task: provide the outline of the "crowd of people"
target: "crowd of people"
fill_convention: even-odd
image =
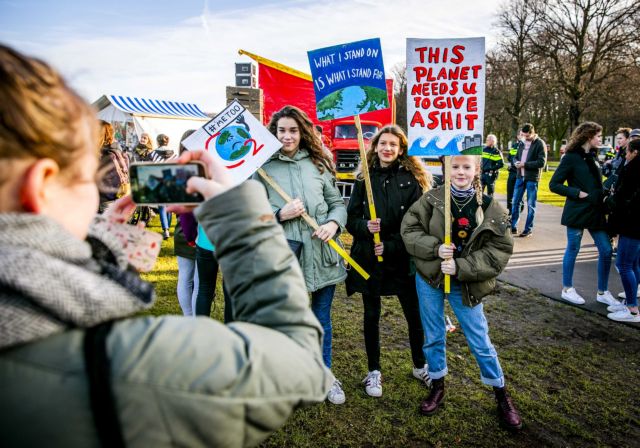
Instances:
[[[380,351],[381,296],[397,296],[407,323],[413,378],[430,388],[418,412],[430,417],[444,405],[447,366],[445,302],[453,309],[479,369],[481,382],[493,389],[500,423],[510,430],[519,431],[524,423],[510,395],[496,349],[491,342],[482,301],[494,289],[513,252],[514,236],[529,237],[533,233],[538,185],[547,155],[546,146],[531,124],[524,124],[509,154],[507,209],[492,195],[504,161],[494,135],[489,135],[482,156],[462,155],[451,157],[449,189],[436,185],[420,159],[408,155],[407,137],[399,126],[385,125],[372,137],[347,207],[337,188],[333,161],[308,115],[291,105],[273,114],[267,128],[283,145],[253,178],[234,188],[225,168],[205,151],[167,150],[168,138],[160,134],[154,151],[148,134],[142,134],[131,155],[132,161],[199,160],[207,165],[211,178],[190,177],[186,191],[200,193],[206,200],[197,208],[175,207],[159,211],[164,237],[169,237],[172,211],[178,215],[173,240],[178,267],[177,298],[185,316],[130,317],[153,304],[154,290],[130,268],[120,248],[94,218],[96,211],[113,222],[127,222],[136,208],[126,190],[129,160],[114,140],[111,125],[96,120],[93,112],[47,64],[0,45],[0,74],[6,81],[0,88],[0,230],[0,332],[0,375],[4,404],[13,410],[0,424],[10,445],[39,445],[54,437],[66,445],[126,444],[244,446],[256,445],[283,424],[294,409],[326,400],[338,406],[348,399],[342,384],[332,373],[332,306],[337,284],[345,282],[348,295],[361,294],[367,371],[362,382],[367,396],[382,397],[383,379]],[[627,139],[610,167],[610,181],[604,183],[592,150],[600,144],[602,126],[587,121],[574,130],[563,158],[550,183],[551,190],[567,197],[561,223],[567,227],[567,247],[563,262],[563,299],[583,303],[571,280],[584,229],[590,231],[599,251],[597,300],[609,305],[612,320],[640,322],[637,303],[640,253],[637,219],[640,208],[640,131],[620,130]],[[371,275],[367,281],[326,244],[346,230],[354,237],[350,255]],[[607,290],[613,235],[618,237],[616,264],[625,290],[620,302]],[[223,272],[224,323],[209,319],[219,270]],[[445,195],[451,195],[450,243],[445,245]],[[517,230],[526,195],[527,218],[521,234]],[[293,199],[285,200],[269,181],[274,181]],[[372,219],[368,197],[373,197],[378,217]],[[306,215],[318,222],[316,230],[307,225]],[[368,194],[363,171],[368,171],[371,190]],[[60,402],[66,403],[67,413],[56,412]],[[70,418],[77,430],[63,430]],[[445,276],[450,280],[450,292],[444,294]]]

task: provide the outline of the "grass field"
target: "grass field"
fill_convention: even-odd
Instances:
[[[635,389],[640,375],[640,332],[597,315],[552,301],[532,291],[525,291],[506,285],[500,285],[496,293],[484,301],[492,339],[498,351],[509,387],[525,421],[525,428],[520,434],[512,435],[498,427],[492,391],[481,384],[478,369],[459,329],[448,336],[448,355],[447,400],[445,409],[430,418],[418,414],[418,404],[427,396],[427,389],[411,377],[411,363],[406,327],[400,306],[395,298],[384,298],[381,328],[383,398],[375,399],[367,396],[360,382],[367,373],[362,330],[362,303],[359,295],[347,297],[343,285],[338,286],[333,308],[334,344],[334,373],[343,383],[347,398],[345,405],[337,406],[325,402],[310,408],[298,410],[284,427],[263,443],[264,447],[503,447],[610,447],[640,446],[640,396]],[[160,259],[155,270],[143,277],[157,285],[158,299],[150,314],[180,314],[175,292],[177,269],[171,239],[164,242]],[[219,286],[212,318],[222,320],[223,306],[222,294]],[[455,316],[449,310],[448,314],[457,326]],[[349,246],[350,238],[346,234],[344,242]],[[151,228],[159,231],[157,220]]]

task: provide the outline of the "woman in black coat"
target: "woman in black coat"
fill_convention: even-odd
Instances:
[[[355,270],[350,270],[346,282],[348,296],[358,291],[362,294],[364,306],[364,332],[369,372],[363,382],[367,393],[371,396],[378,397],[382,395],[381,378],[379,328],[381,309],[381,296],[398,295],[409,329],[409,337],[414,367],[413,376],[427,383],[429,379],[422,349],[424,341],[415,286],[415,272],[411,269],[410,261],[400,234],[400,226],[405,212],[431,185],[431,177],[418,158],[407,156],[407,139],[399,126],[389,125],[380,130],[371,140],[366,162],[369,168],[377,220],[371,220],[364,182],[361,173],[355,184],[348,208],[347,230],[354,236],[351,255],[371,276],[366,282]],[[381,243],[374,244],[373,232],[380,232]],[[378,255],[383,256],[383,262],[378,262]]]
[[[624,162],[617,171],[618,179],[614,189],[614,194],[606,201],[612,210],[611,216],[614,224],[613,229],[619,235],[618,244],[618,253],[616,259],[616,265],[624,288],[626,303],[609,307],[608,317],[613,320],[627,322],[640,322],[640,315],[638,311],[638,284],[640,280],[640,160],[638,156],[640,149],[640,139],[630,141],[627,149]]]
[[[573,285],[573,273],[584,229],[589,230],[598,250],[598,283],[596,300],[607,305],[615,305],[620,303],[608,292],[608,281],[612,255],[612,248],[606,229],[606,221],[603,200],[602,174],[595,158],[594,149],[601,145],[602,128],[598,123],[586,122],[578,126],[574,131],[567,146],[565,155],[551,178],[549,185],[551,192],[567,197],[560,222],[567,228],[567,245],[563,260],[563,281],[562,298],[574,304],[584,304],[585,300],[579,295]]]

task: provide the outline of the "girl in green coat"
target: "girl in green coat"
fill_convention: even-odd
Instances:
[[[277,219],[283,226],[287,239],[302,244],[302,250],[299,259],[308,290],[311,294],[312,309],[324,329],[323,358],[327,367],[331,368],[332,336],[331,307],[337,283],[346,280],[346,271],[337,253],[327,244],[346,224],[347,214],[343,199],[335,185],[335,174],[333,162],[323,150],[321,141],[315,133],[312,122],[303,111],[293,106],[286,106],[272,116],[268,128],[284,146],[261,167],[293,200],[287,203],[267,184],[259,176],[255,178],[264,182],[273,211]],[[345,398],[340,382],[336,380],[328,396],[329,401],[335,404],[344,404]],[[315,232],[301,217],[306,211],[320,226]]]

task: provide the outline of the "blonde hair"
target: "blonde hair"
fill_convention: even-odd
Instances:
[[[65,82],[57,71],[38,59],[25,56],[6,46],[0,45],[0,125],[0,164],[3,168],[0,172],[0,184],[6,181],[12,173],[9,161],[17,159],[38,159],[49,158],[55,161],[63,173],[71,166],[89,145],[94,146],[97,139],[97,125],[94,112]]]
[[[366,154],[367,167],[370,169],[380,162],[378,154],[375,150],[382,135],[387,134],[391,134],[398,137],[400,145],[400,152],[397,159],[398,163],[413,175],[421,187],[423,192],[431,190],[433,178],[431,173],[425,169],[424,165],[418,157],[408,156],[408,140],[402,129],[396,125],[386,125],[377,132],[370,141],[370,147]],[[357,172],[358,179],[363,179],[361,162]]]

